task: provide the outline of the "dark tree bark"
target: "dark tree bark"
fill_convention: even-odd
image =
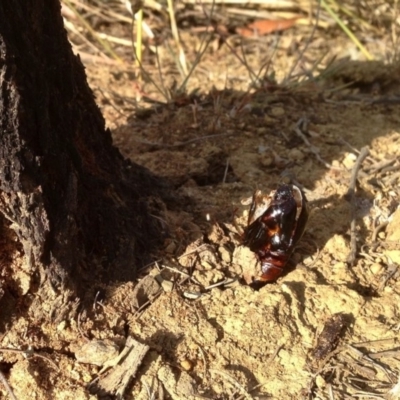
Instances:
[[[78,57],[73,54],[63,26],[59,0],[9,0],[0,2],[0,125],[0,210],[11,223],[11,227],[16,233],[33,271],[41,267],[60,288],[81,289],[94,278],[128,280],[135,279],[138,264],[157,242],[158,229],[155,220],[149,216],[146,198],[155,192],[158,182],[144,169],[123,159],[118,150],[112,146],[112,140],[86,80],[84,69]]]

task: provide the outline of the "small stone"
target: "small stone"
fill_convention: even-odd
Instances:
[[[202,260],[201,263],[201,264],[205,270],[213,270],[214,268],[214,266],[207,261],[206,260]]]
[[[269,156],[264,156],[260,158],[260,164],[264,167],[270,167],[274,162],[274,158]]]
[[[62,321],[58,324],[57,329],[58,332],[61,332],[65,330],[67,325],[67,323],[64,319],[64,321]]]
[[[383,268],[383,266],[382,265],[378,263],[375,263],[370,266],[370,271],[375,275],[380,274],[382,272]]]
[[[351,153],[347,153],[345,156],[345,157],[342,162],[343,165],[348,169],[352,169],[357,158],[357,157],[355,154]]]
[[[294,148],[290,150],[288,155],[290,159],[297,161],[303,160],[305,156],[303,152],[298,149]]]
[[[134,307],[139,308],[145,303],[149,300],[155,295],[156,295],[160,287],[156,279],[152,275],[148,275],[138,282],[134,288],[132,295],[132,303]]]
[[[270,111],[270,115],[274,116],[275,117],[279,117],[284,115],[285,113],[285,112],[284,108],[280,107],[272,107]]]
[[[93,364],[99,366],[103,366],[107,361],[116,357],[119,352],[119,346],[112,341],[108,339],[103,340],[93,340],[86,343],[81,346],[77,345],[74,352],[77,360],[79,362],[87,364]]]
[[[324,379],[321,375],[317,375],[317,376],[315,380],[316,386],[320,389],[324,389],[326,387],[326,383]]]
[[[173,288],[173,282],[166,280],[163,279],[161,283],[161,286],[165,292],[172,292]]]
[[[169,254],[174,254],[176,250],[176,246],[177,247],[175,242],[173,241],[171,241],[165,248],[165,252]]]
[[[187,359],[185,359],[181,361],[180,364],[183,370],[188,371],[192,369],[192,363]]]
[[[214,269],[215,270],[203,271],[194,271],[193,276],[199,283],[205,287],[209,286],[220,281],[224,280],[225,276],[222,272]]]
[[[273,118],[266,114],[264,117],[264,122],[268,127],[268,125],[271,126],[275,125],[277,121],[275,120],[277,119]]]
[[[230,254],[225,247],[221,246],[218,249],[218,251],[222,260],[227,263],[230,263],[231,261],[231,256]]]

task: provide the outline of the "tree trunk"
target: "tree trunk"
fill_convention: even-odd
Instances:
[[[9,221],[23,247],[32,272],[43,266],[52,284],[60,289],[72,288],[74,294],[96,278],[126,280],[135,279],[139,259],[150,253],[158,238],[160,229],[149,215],[146,198],[161,186],[146,170],[123,159],[118,150],[112,146],[112,140],[86,80],[84,69],[79,58],[73,54],[63,26],[59,0],[9,0],[0,2],[0,124],[0,210]]]

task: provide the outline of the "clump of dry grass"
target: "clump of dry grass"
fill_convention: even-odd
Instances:
[[[250,89],[279,84],[286,86],[291,86],[325,77],[333,71],[329,66],[334,58],[331,51],[315,53],[319,36],[334,34],[349,42],[368,60],[377,58],[383,38],[392,45],[385,47],[384,58],[388,61],[398,60],[398,41],[399,19],[397,1],[385,2],[374,0],[367,2],[350,1],[343,4],[334,0],[302,1],[278,0],[271,2],[253,0],[245,2],[237,0],[204,0],[200,2],[193,0],[158,2],[151,0],[138,1],[116,0],[105,2],[101,0],[62,0],[62,9],[66,27],[75,52],[79,53],[84,62],[100,64],[116,65],[135,70],[138,91],[136,100],[149,97],[143,87],[151,84],[165,102],[181,101],[187,91],[195,70],[201,68],[202,61],[211,45],[213,54],[222,45],[236,60],[239,66],[247,71]],[[269,23],[276,21],[292,21],[288,26],[296,26],[299,31],[296,55],[284,75],[276,79],[275,70],[282,70],[282,66],[275,66],[275,55],[280,49],[283,36],[277,34],[278,28],[269,27],[272,46],[268,46],[267,55],[262,48],[264,39],[247,27],[245,37],[243,27],[256,26],[249,23],[254,20]],[[255,51],[261,52],[258,64],[248,59]],[[187,31],[194,40],[188,41]]]

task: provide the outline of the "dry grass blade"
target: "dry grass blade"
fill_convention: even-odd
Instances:
[[[143,22],[143,10],[142,8],[135,13],[136,28],[137,26],[136,33],[137,31],[136,40],[136,49],[135,47],[136,62],[139,67],[142,62],[142,42]]]
[[[76,28],[74,24],[67,20],[64,20],[64,25],[67,29],[69,31],[76,35],[92,50],[96,53],[99,53],[101,57],[105,59],[106,60],[112,60],[98,48],[89,40]],[[76,53],[81,53],[78,48],[74,43],[72,43],[74,48],[76,51]]]
[[[117,55],[106,40],[103,40],[85,19],[76,9],[71,3],[70,0],[64,0],[67,5],[69,8],[75,15],[79,21],[84,27],[91,35],[103,48],[110,56],[119,62],[123,63],[122,59]]]
[[[176,21],[173,3],[173,0],[167,0],[168,6],[168,10],[170,18],[171,28],[172,34],[178,49],[179,57],[179,65],[185,75],[187,75],[188,71],[185,53],[182,46],[179,35]]]
[[[8,383],[3,373],[0,370],[0,383],[1,381],[6,390],[12,400],[17,400],[17,399],[12,389]]]
[[[366,59],[370,61],[374,59],[373,57],[368,51],[361,43],[355,35],[332,9],[327,3],[325,0],[321,0],[321,4],[325,9],[331,16],[339,26],[353,42],[359,49],[364,55]]]

